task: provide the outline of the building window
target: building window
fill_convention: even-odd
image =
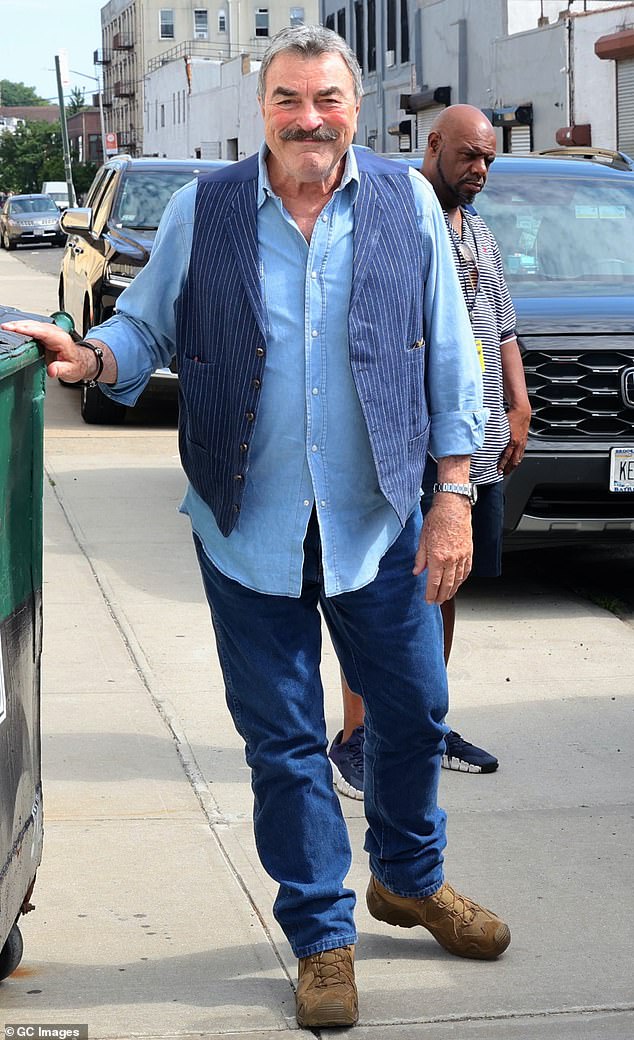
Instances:
[[[165,105],[161,103],[160,108],[160,123],[161,127],[165,127]]]
[[[268,9],[260,8],[255,9],[255,37],[269,37],[269,13]]]
[[[225,10],[218,10],[218,33],[226,33],[227,29],[227,19]]]
[[[326,18],[325,24],[327,28],[331,30],[331,31],[335,31],[335,18],[334,14],[329,14]]]
[[[345,41],[346,37],[346,13],[345,8],[342,8],[337,11],[337,32]]]
[[[364,63],[365,59],[364,50],[364,9],[363,0],[356,0],[354,6],[355,28],[355,51],[357,59],[362,71],[365,67]]]
[[[160,17],[160,39],[175,39],[174,16],[174,9],[161,9],[159,13]]]
[[[376,70],[376,7],[375,0],[368,0],[367,5],[367,30],[368,52],[368,71],[372,72]]]
[[[208,40],[208,13],[207,9],[194,9],[194,38]]]
[[[100,161],[102,148],[101,147],[102,143],[100,134],[89,134],[88,139],[88,160],[92,162]]]
[[[305,20],[305,11],[303,7],[290,7],[290,26],[293,27],[303,25]]]
[[[400,60],[402,64],[410,61],[409,44],[408,2],[408,0],[400,0],[401,4],[400,12],[401,46]]]

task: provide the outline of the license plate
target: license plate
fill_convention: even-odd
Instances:
[[[611,449],[610,454],[610,475],[609,490],[615,492],[634,492],[634,447],[616,447]]]

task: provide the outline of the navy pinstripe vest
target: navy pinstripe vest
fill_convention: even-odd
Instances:
[[[248,465],[250,443],[257,420],[259,391],[266,374],[266,353],[257,243],[257,155],[201,177],[198,183],[191,258],[186,282],[175,307],[181,405],[179,437],[182,462],[189,481],[213,512],[220,530],[227,537],[238,517]],[[426,261],[417,227],[414,200],[407,168],[363,150],[355,150],[360,172],[360,188],[355,206],[353,275],[348,327],[351,368],[367,427],[381,490],[404,523],[420,488],[428,442],[428,415],[425,394],[422,299]]]

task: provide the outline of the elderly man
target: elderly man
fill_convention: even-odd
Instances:
[[[266,139],[258,155],[214,172],[176,193],[161,224],[150,262],[120,299],[118,313],[77,344],[59,330],[26,322],[10,326],[39,338],[53,357],[48,374],[70,380],[97,380],[122,402],[134,403],[153,369],[177,353],[181,394],[180,451],[189,486],[182,508],[190,517],[230,707],[252,771],[256,841],[263,867],[280,885],[273,910],[298,958],[297,1017],[301,1027],[352,1025],[358,1016],[354,969],[354,893],[343,885],[351,860],[347,829],[331,781],[320,678],[320,606],[343,664],[361,677],[367,705],[369,904],[372,915],[393,925],[426,927],[450,953],[492,960],[509,945],[510,931],[495,915],[456,893],[443,879],[445,816],[436,803],[447,699],[439,606],[469,574],[471,547],[468,478],[470,454],[482,443],[484,420],[479,366],[440,208],[421,174],[351,147],[362,93],[360,70],[344,40],[324,28],[285,29],[273,40],[261,66],[259,93]],[[439,478],[456,489],[437,497],[422,534],[419,495],[428,444],[438,460]]]

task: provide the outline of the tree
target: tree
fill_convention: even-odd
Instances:
[[[78,87],[73,87],[71,91],[70,100],[66,108],[67,117],[71,117],[81,111],[86,107],[85,102],[85,94],[83,90]]]
[[[42,98],[37,95],[34,88],[27,86],[23,83],[16,83],[2,78],[0,81],[0,90],[1,104],[4,106],[36,106],[49,104],[48,100]]]
[[[14,133],[6,132],[0,136],[0,169],[3,190],[18,193],[40,192],[43,180],[65,180],[60,123],[50,124],[39,121],[28,121],[17,126]]]

